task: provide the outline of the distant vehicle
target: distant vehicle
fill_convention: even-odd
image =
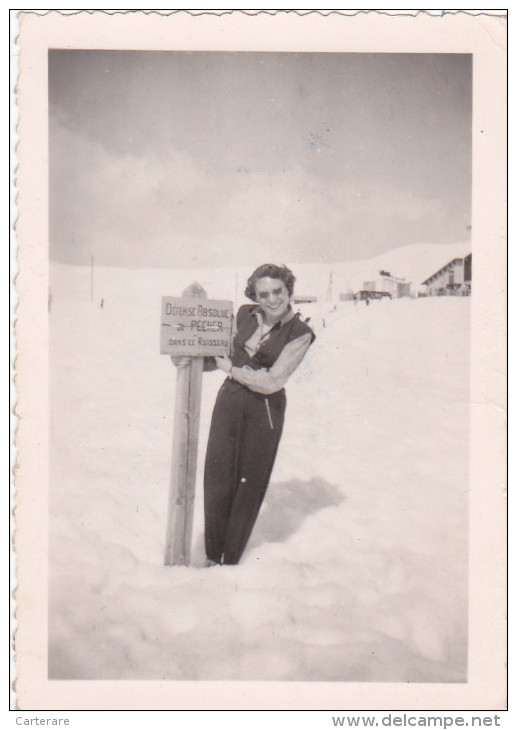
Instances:
[[[359,300],[382,299],[386,297],[391,299],[392,297],[391,293],[387,292],[372,290],[361,290],[354,295],[354,299]]]

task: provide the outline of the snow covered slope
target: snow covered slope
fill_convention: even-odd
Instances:
[[[350,290],[355,292],[361,289],[366,281],[378,279],[380,270],[386,270],[396,277],[405,278],[411,285],[412,293],[418,291],[423,281],[454,258],[463,257],[472,252],[470,241],[447,244],[431,244],[419,243],[397,248],[370,259],[329,264],[280,262],[292,266],[296,277],[296,294],[301,295],[313,295],[320,301],[328,301],[329,279],[332,273],[331,299],[339,302],[339,295]],[[193,278],[201,283],[210,299],[230,298],[238,304],[244,301],[243,293],[247,278],[253,269],[264,262],[260,257],[253,264],[246,268],[196,269],[197,270],[177,269],[126,270],[125,274],[120,270],[119,285],[126,294],[130,286],[139,298],[140,303],[154,294],[158,299],[162,295],[179,296]],[[61,298],[67,289],[67,281],[72,275],[77,289],[75,296],[89,300],[91,293],[91,282],[89,270],[52,264],[51,288],[53,300]],[[111,282],[113,269],[106,267],[96,267],[94,274],[94,297],[97,304],[103,299],[113,302],[113,293]],[[149,286],[149,282],[154,282],[155,288]]]
[[[139,271],[104,269],[95,272],[94,302],[90,302],[90,271],[54,264],[51,271],[51,428],[50,505],[51,528],[49,673],[51,678],[461,682],[466,678],[467,636],[467,535],[469,367],[469,300],[465,298],[409,299],[356,304],[342,302],[317,323],[318,337],[308,356],[289,383],[286,425],[268,494],[250,543],[240,566],[203,569],[202,468],[211,411],[222,373],[204,374],[192,567],[163,567],[175,382],[175,371],[168,358],[159,355],[160,295],[179,294],[194,277],[207,286],[211,297],[235,297],[236,275],[227,271]]]

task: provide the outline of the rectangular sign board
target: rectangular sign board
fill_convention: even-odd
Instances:
[[[163,296],[161,307],[161,354],[180,356],[217,356],[230,353],[231,335],[233,316],[233,305],[231,301],[188,298],[179,298]]]

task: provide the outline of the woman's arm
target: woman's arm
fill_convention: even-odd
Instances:
[[[256,392],[266,395],[276,392],[282,388],[302,361],[311,343],[311,334],[307,333],[297,338],[286,345],[272,367],[268,369],[264,368],[254,370],[247,366],[229,368],[229,358],[224,359],[224,364],[218,362],[218,366],[227,372],[237,381],[245,385]],[[224,358],[216,358],[216,362],[223,359]]]

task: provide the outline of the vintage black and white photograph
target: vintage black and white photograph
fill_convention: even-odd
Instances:
[[[53,49],[49,53],[50,221],[51,514],[49,676],[56,678],[91,678],[459,682],[467,680],[467,614],[469,394],[469,319],[473,269],[470,242],[472,59],[468,54],[387,54],[140,52]],[[164,566],[177,373],[191,358],[159,353],[161,296],[178,296],[196,282],[210,299],[233,301],[235,316],[231,353],[206,358],[202,378],[191,558],[188,567]],[[219,340],[208,319],[203,324],[194,306],[173,342]]]
[[[48,406],[48,679],[341,683],[468,684],[471,618],[469,579],[472,458],[472,314],[480,272],[473,249],[473,52],[428,51],[202,50],[110,47],[100,42],[91,47],[53,46],[48,49]]]

